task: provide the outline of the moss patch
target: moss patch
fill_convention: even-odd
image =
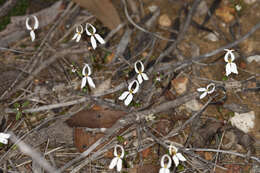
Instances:
[[[10,22],[11,15],[12,16],[17,16],[24,15],[26,12],[27,7],[28,9],[29,0],[19,0],[16,5],[8,14],[8,15],[1,18],[0,19],[0,31],[5,29],[6,27]],[[0,0],[0,4],[5,2],[5,0]]]

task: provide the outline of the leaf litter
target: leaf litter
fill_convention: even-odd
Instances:
[[[18,23],[13,19],[7,30],[2,31],[3,36],[0,40],[1,47],[10,47],[1,50],[0,63],[2,77],[0,96],[4,106],[0,110],[9,116],[7,120],[2,121],[4,130],[11,131],[30,146],[47,155],[46,159],[62,172],[77,172],[106,171],[113,156],[113,149],[116,144],[122,145],[127,152],[123,160],[123,172],[159,172],[161,155],[167,154],[169,140],[175,144],[189,161],[183,162],[176,168],[171,168],[172,172],[190,171],[194,172],[211,171],[222,172],[255,171],[259,165],[260,143],[259,127],[255,126],[246,133],[231,125],[230,121],[235,115],[253,111],[255,115],[255,124],[259,123],[259,62],[247,62],[247,57],[259,55],[259,29],[255,30],[249,38],[228,48],[235,49],[239,75],[232,74],[225,78],[224,48],[212,54],[204,61],[200,61],[199,56],[228,44],[248,33],[257,23],[257,11],[260,7],[259,2],[245,4],[240,1],[202,1],[204,5],[198,5],[196,0],[187,2],[177,1],[140,1],[136,3],[107,1],[97,3],[90,1],[75,1],[76,3],[60,1],[41,11],[30,15],[36,14],[41,23],[35,43],[31,43],[28,35],[18,36],[24,29],[24,21],[29,14],[17,18]],[[84,35],[78,44],[71,41],[76,24],[84,24],[91,23],[105,39],[108,34],[113,35],[103,47],[99,45],[94,52],[89,41]],[[34,171],[37,167],[30,157],[21,155],[19,150],[10,144],[2,147],[0,162],[11,159],[10,170],[19,170]],[[142,61],[149,79],[143,82],[138,92],[127,108],[118,98],[136,76],[133,64],[138,60]],[[84,63],[92,64],[92,77],[98,87],[95,89],[87,87],[80,89],[81,73]],[[216,86],[216,93],[207,96],[202,100],[196,92],[197,88],[204,87],[213,82]],[[21,111],[21,118],[15,121],[14,103],[22,104],[29,100],[29,105]],[[198,9],[190,20],[187,30],[181,38],[183,28],[193,7]],[[213,32],[217,39],[213,42],[206,36]],[[236,5],[241,5],[242,11],[237,11]],[[202,8],[207,7],[206,13],[202,13]],[[119,24],[127,24],[118,30]],[[149,11],[150,6],[157,10]],[[83,8],[77,7],[77,3]],[[19,78],[17,74],[23,74]]]

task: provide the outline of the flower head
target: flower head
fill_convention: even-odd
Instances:
[[[132,81],[129,85],[128,88],[129,91],[127,91],[123,92],[123,93],[119,98],[119,100],[123,100],[125,99],[124,103],[126,106],[129,105],[133,98],[133,94],[134,94],[138,91],[139,87],[139,84],[137,80]],[[132,87],[135,83],[136,85],[135,89],[132,89]]]
[[[88,23],[86,25],[86,31],[87,35],[91,36],[91,42],[93,49],[96,49],[97,46],[96,39],[102,44],[105,44],[105,42],[103,38],[98,34],[96,34],[96,28],[92,25]],[[91,32],[87,29],[89,29],[90,26],[92,30],[92,32]]]
[[[91,72],[91,70],[88,64],[85,64],[84,68],[83,66],[82,75],[84,76],[82,80],[81,87],[82,88],[84,88],[86,84],[86,81],[88,81],[89,86],[92,86],[90,87],[95,88],[95,85],[91,77],[90,78]],[[87,74],[86,72],[86,67],[88,70]]]
[[[162,156],[161,161],[161,167],[159,173],[170,173],[169,167],[170,168],[172,163],[171,159],[169,155],[166,154]],[[167,158],[168,162],[166,165],[165,161],[165,158]]]
[[[227,62],[226,67],[226,76],[227,76],[233,72],[233,73],[238,74],[237,67],[235,63],[232,62],[235,60],[235,57],[233,53],[231,53],[235,50],[223,49],[226,51],[227,51],[224,58],[225,62]]]
[[[210,83],[209,86],[208,84],[206,88],[198,88],[197,91],[200,92],[204,92],[200,95],[200,99],[204,98],[207,94],[210,94],[214,92],[215,88],[215,84],[214,83]]]
[[[178,149],[174,146],[171,144],[169,147],[169,151],[170,155],[174,156],[172,158],[176,166],[176,168],[179,164],[179,160],[182,161],[186,161],[186,158],[180,153],[178,153]]]
[[[8,144],[8,139],[9,139],[11,135],[6,133],[0,133],[0,143],[7,144]]]
[[[33,16],[34,20],[35,20],[34,25],[34,27],[32,27],[29,25],[29,21],[30,19],[28,16],[26,19],[26,26],[27,30],[31,30],[30,31],[31,40],[34,41],[35,39],[35,34],[34,30],[38,29],[39,25],[39,22],[36,16]]]
[[[109,166],[109,169],[113,169],[116,165],[117,167],[117,171],[120,172],[122,168],[122,159],[124,156],[124,150],[122,146],[120,145],[116,145],[114,148],[114,156],[115,156],[112,160]],[[120,148],[121,150],[121,154],[118,154],[117,152],[117,148]]]
[[[141,84],[143,82],[143,78],[145,80],[148,80],[149,79],[147,75],[144,73],[143,74],[144,68],[144,66],[142,62],[141,61],[137,61],[136,63],[135,61],[135,70],[137,74],[138,72],[138,74],[137,78],[139,83]],[[138,62],[140,64],[141,68],[142,69],[138,69],[137,66]]]
[[[83,34],[83,29],[82,25],[78,25],[76,28],[76,32],[72,39],[73,40],[77,39],[76,40],[76,42],[79,42],[81,38],[82,32]]]

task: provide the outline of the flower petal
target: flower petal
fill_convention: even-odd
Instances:
[[[206,90],[206,88],[198,88],[197,91],[200,92],[205,92]]]
[[[79,42],[81,38],[81,34],[77,34],[77,37],[76,42]]]
[[[160,168],[159,173],[165,173],[165,168]]]
[[[139,71],[137,67],[137,65],[138,61],[136,63],[135,61],[134,67],[135,71],[137,72],[135,73],[139,73]]]
[[[85,87],[87,79],[87,77],[83,77],[81,85],[81,89]]]
[[[226,66],[226,75],[227,77],[230,73],[231,75],[231,67],[230,63],[227,63]]]
[[[94,34],[95,38],[101,43],[99,44],[105,44],[105,42],[103,38],[98,34]]]
[[[203,99],[207,94],[207,92],[205,92],[200,95],[200,99]]]
[[[35,34],[33,30],[31,30],[30,33],[31,38],[32,42],[35,40]]]
[[[175,154],[172,158],[176,166],[176,168],[179,164],[179,160]]]
[[[137,92],[139,89],[139,84],[137,80],[134,80],[135,84],[136,82],[136,87],[133,91],[133,94],[137,93]]]
[[[91,36],[91,42],[93,49],[96,49],[97,46],[96,41],[94,37],[95,36]]]
[[[81,34],[83,33],[83,29],[82,25],[78,25],[76,29],[76,32],[80,32]],[[80,31],[79,30],[80,27]]]
[[[207,93],[210,94],[214,92],[215,90],[215,84],[214,83],[210,83],[207,87]],[[211,90],[208,89],[212,88],[211,89]]]
[[[170,173],[170,170],[167,168],[165,168],[164,171],[164,173]]]
[[[38,29],[39,25],[39,22],[36,16],[33,16],[35,21],[34,28],[34,29]]]
[[[141,73],[142,76],[144,80],[149,80],[148,76],[144,73]]]
[[[117,145],[117,148],[118,146],[121,150],[120,158],[122,159],[124,156],[124,150],[122,146],[121,145]]]
[[[0,133],[0,138],[6,138],[6,139],[10,138],[11,135],[6,133]]]
[[[120,172],[122,168],[122,159],[119,158],[117,164],[117,171]]]
[[[89,31],[88,29],[89,25],[92,29],[94,34],[96,33],[96,30],[94,26],[89,23],[87,23],[86,26],[86,31],[87,35],[90,35],[88,36],[92,35]]]
[[[8,144],[8,140],[3,138],[0,138],[0,143],[7,144]]]
[[[75,40],[78,36],[77,32],[73,37],[72,40]]]
[[[123,94],[117,99],[121,100],[124,100],[127,96],[129,93],[130,92],[127,91],[123,92]]]
[[[129,94],[125,100],[124,103],[127,107],[131,102],[133,98],[133,96],[130,92]]]
[[[238,74],[237,67],[235,63],[230,63],[231,68],[231,72],[236,73],[234,74]]]
[[[118,156],[117,151],[117,145],[115,145],[114,150],[114,156],[117,157]]]
[[[141,74],[138,74],[137,77],[139,83],[140,85],[143,81]]]
[[[26,20],[26,27],[28,30],[32,30],[32,29],[29,24],[29,17],[27,17]]]
[[[161,159],[161,167],[164,167],[165,163],[165,158],[167,158],[168,162],[166,168],[170,168],[172,163],[170,156],[168,154],[164,154]]]
[[[95,85],[91,77],[87,77],[88,84],[93,88],[95,88]]]
[[[179,160],[184,161],[186,161],[186,159],[181,153],[177,153],[176,156],[177,156]]]
[[[117,164],[119,158],[118,157],[114,157],[116,158],[113,158],[109,166],[109,169],[113,169]]]

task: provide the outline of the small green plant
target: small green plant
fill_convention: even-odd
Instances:
[[[31,103],[29,101],[25,101],[25,102],[21,104],[19,103],[14,103],[14,109],[15,107],[14,111],[16,112],[16,120],[19,120],[21,117],[23,113],[23,109],[29,105]]]

